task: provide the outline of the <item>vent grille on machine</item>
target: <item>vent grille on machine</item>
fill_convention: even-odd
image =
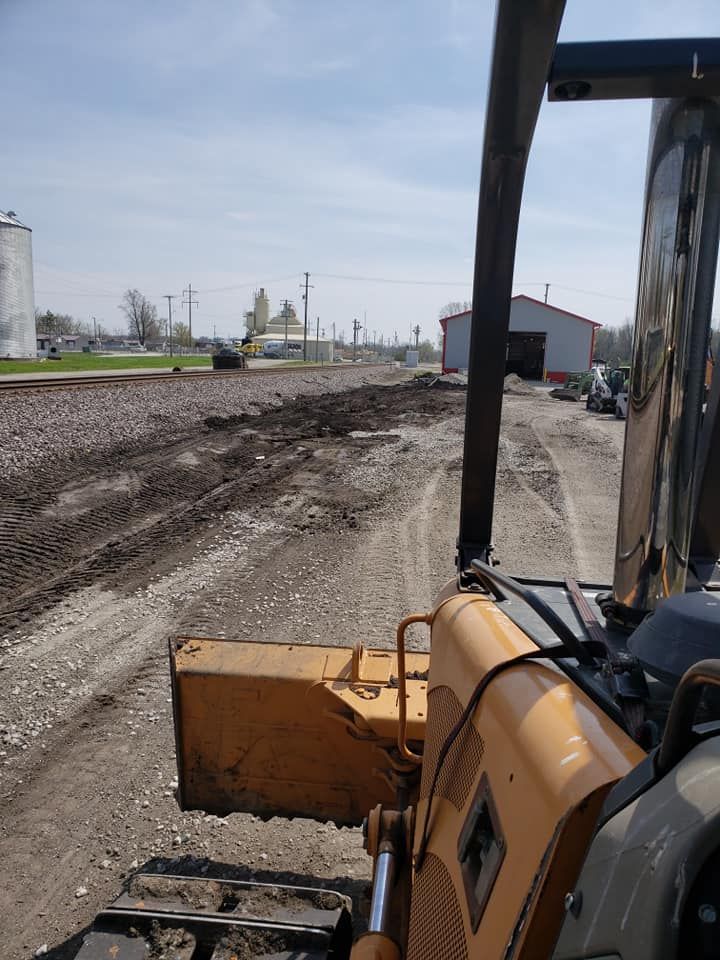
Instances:
[[[483,739],[478,733],[470,720],[456,739],[443,765],[435,792],[451,802],[457,809],[461,810],[476,779],[485,747]],[[462,705],[450,688],[445,685],[432,688],[428,695],[428,714],[424,749],[420,798],[428,797],[440,751],[448,735],[462,714]]]
[[[451,876],[440,859],[432,854],[428,854],[413,884],[407,960],[467,960],[468,955],[461,911],[455,892]]]

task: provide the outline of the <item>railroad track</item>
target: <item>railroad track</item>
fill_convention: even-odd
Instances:
[[[86,387],[131,384],[137,384],[167,380],[177,381],[190,379],[250,377],[261,375],[295,374],[310,371],[339,372],[349,368],[345,365],[334,364],[307,364],[307,365],[288,367],[250,368],[238,370],[229,370],[155,371],[106,373],[80,376],[51,375],[45,378],[27,380],[19,379],[0,379],[0,392],[36,391],[43,392],[49,390],[82,388]],[[363,364],[363,367],[375,367],[381,364]]]

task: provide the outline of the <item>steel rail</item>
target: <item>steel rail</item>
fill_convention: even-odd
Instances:
[[[243,377],[263,375],[295,374],[305,372],[342,372],[347,366],[314,364],[300,367],[275,367],[266,369],[206,370],[182,371],[174,372],[168,371],[107,374],[101,374],[77,377],[56,375],[30,380],[0,380],[0,392],[37,391],[44,391],[56,389],[71,389],[94,386],[137,384],[167,380],[182,380],[227,377]],[[361,369],[372,369],[386,364],[363,364]]]

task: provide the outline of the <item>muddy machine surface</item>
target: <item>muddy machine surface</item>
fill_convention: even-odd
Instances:
[[[171,649],[180,805],[222,815],[245,810],[261,816],[307,817],[362,826],[374,869],[371,905],[362,930],[352,929],[345,900],[330,890],[216,882],[197,902],[187,879],[136,877],[121,899],[97,919],[79,957],[142,957],[156,929],[183,929],[182,958],[315,957],[432,960],[708,958],[720,956],[720,583],[718,382],[702,417],[703,385],[720,217],[720,62],[720,41],[700,40],[556,44],[564,4],[555,0],[501,0],[498,9],[481,179],[457,574],[432,608],[401,621],[394,650],[294,646],[183,637]],[[583,110],[582,99],[654,98],[614,582],[611,586],[509,577],[494,565],[492,514],[513,267],[525,167],[544,91],[561,111]],[[415,623],[430,634],[430,654],[405,653],[405,631]]]

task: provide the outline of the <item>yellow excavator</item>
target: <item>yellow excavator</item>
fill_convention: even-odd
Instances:
[[[698,39],[557,44],[563,0],[499,0],[489,89],[479,206],[457,573],[431,608],[402,620],[392,649],[342,648],[179,637],[170,646],[180,806],[224,816],[241,810],[262,817],[305,817],[363,827],[366,849],[373,862],[372,896],[364,917],[327,883],[308,887],[137,874],[117,902],[98,916],[78,955],[85,960],[175,956],[200,960],[258,957],[350,960],[631,960],[720,957],[720,570],[718,384],[715,380],[703,416],[704,378],[720,221],[720,40]],[[525,168],[544,92],[559,110],[582,111],[584,100],[652,98],[653,108],[613,586],[501,574],[492,541],[492,516],[513,266]],[[429,632],[430,653],[405,653],[405,634],[412,623]],[[174,952],[163,954],[155,941],[162,930],[182,931]]]

